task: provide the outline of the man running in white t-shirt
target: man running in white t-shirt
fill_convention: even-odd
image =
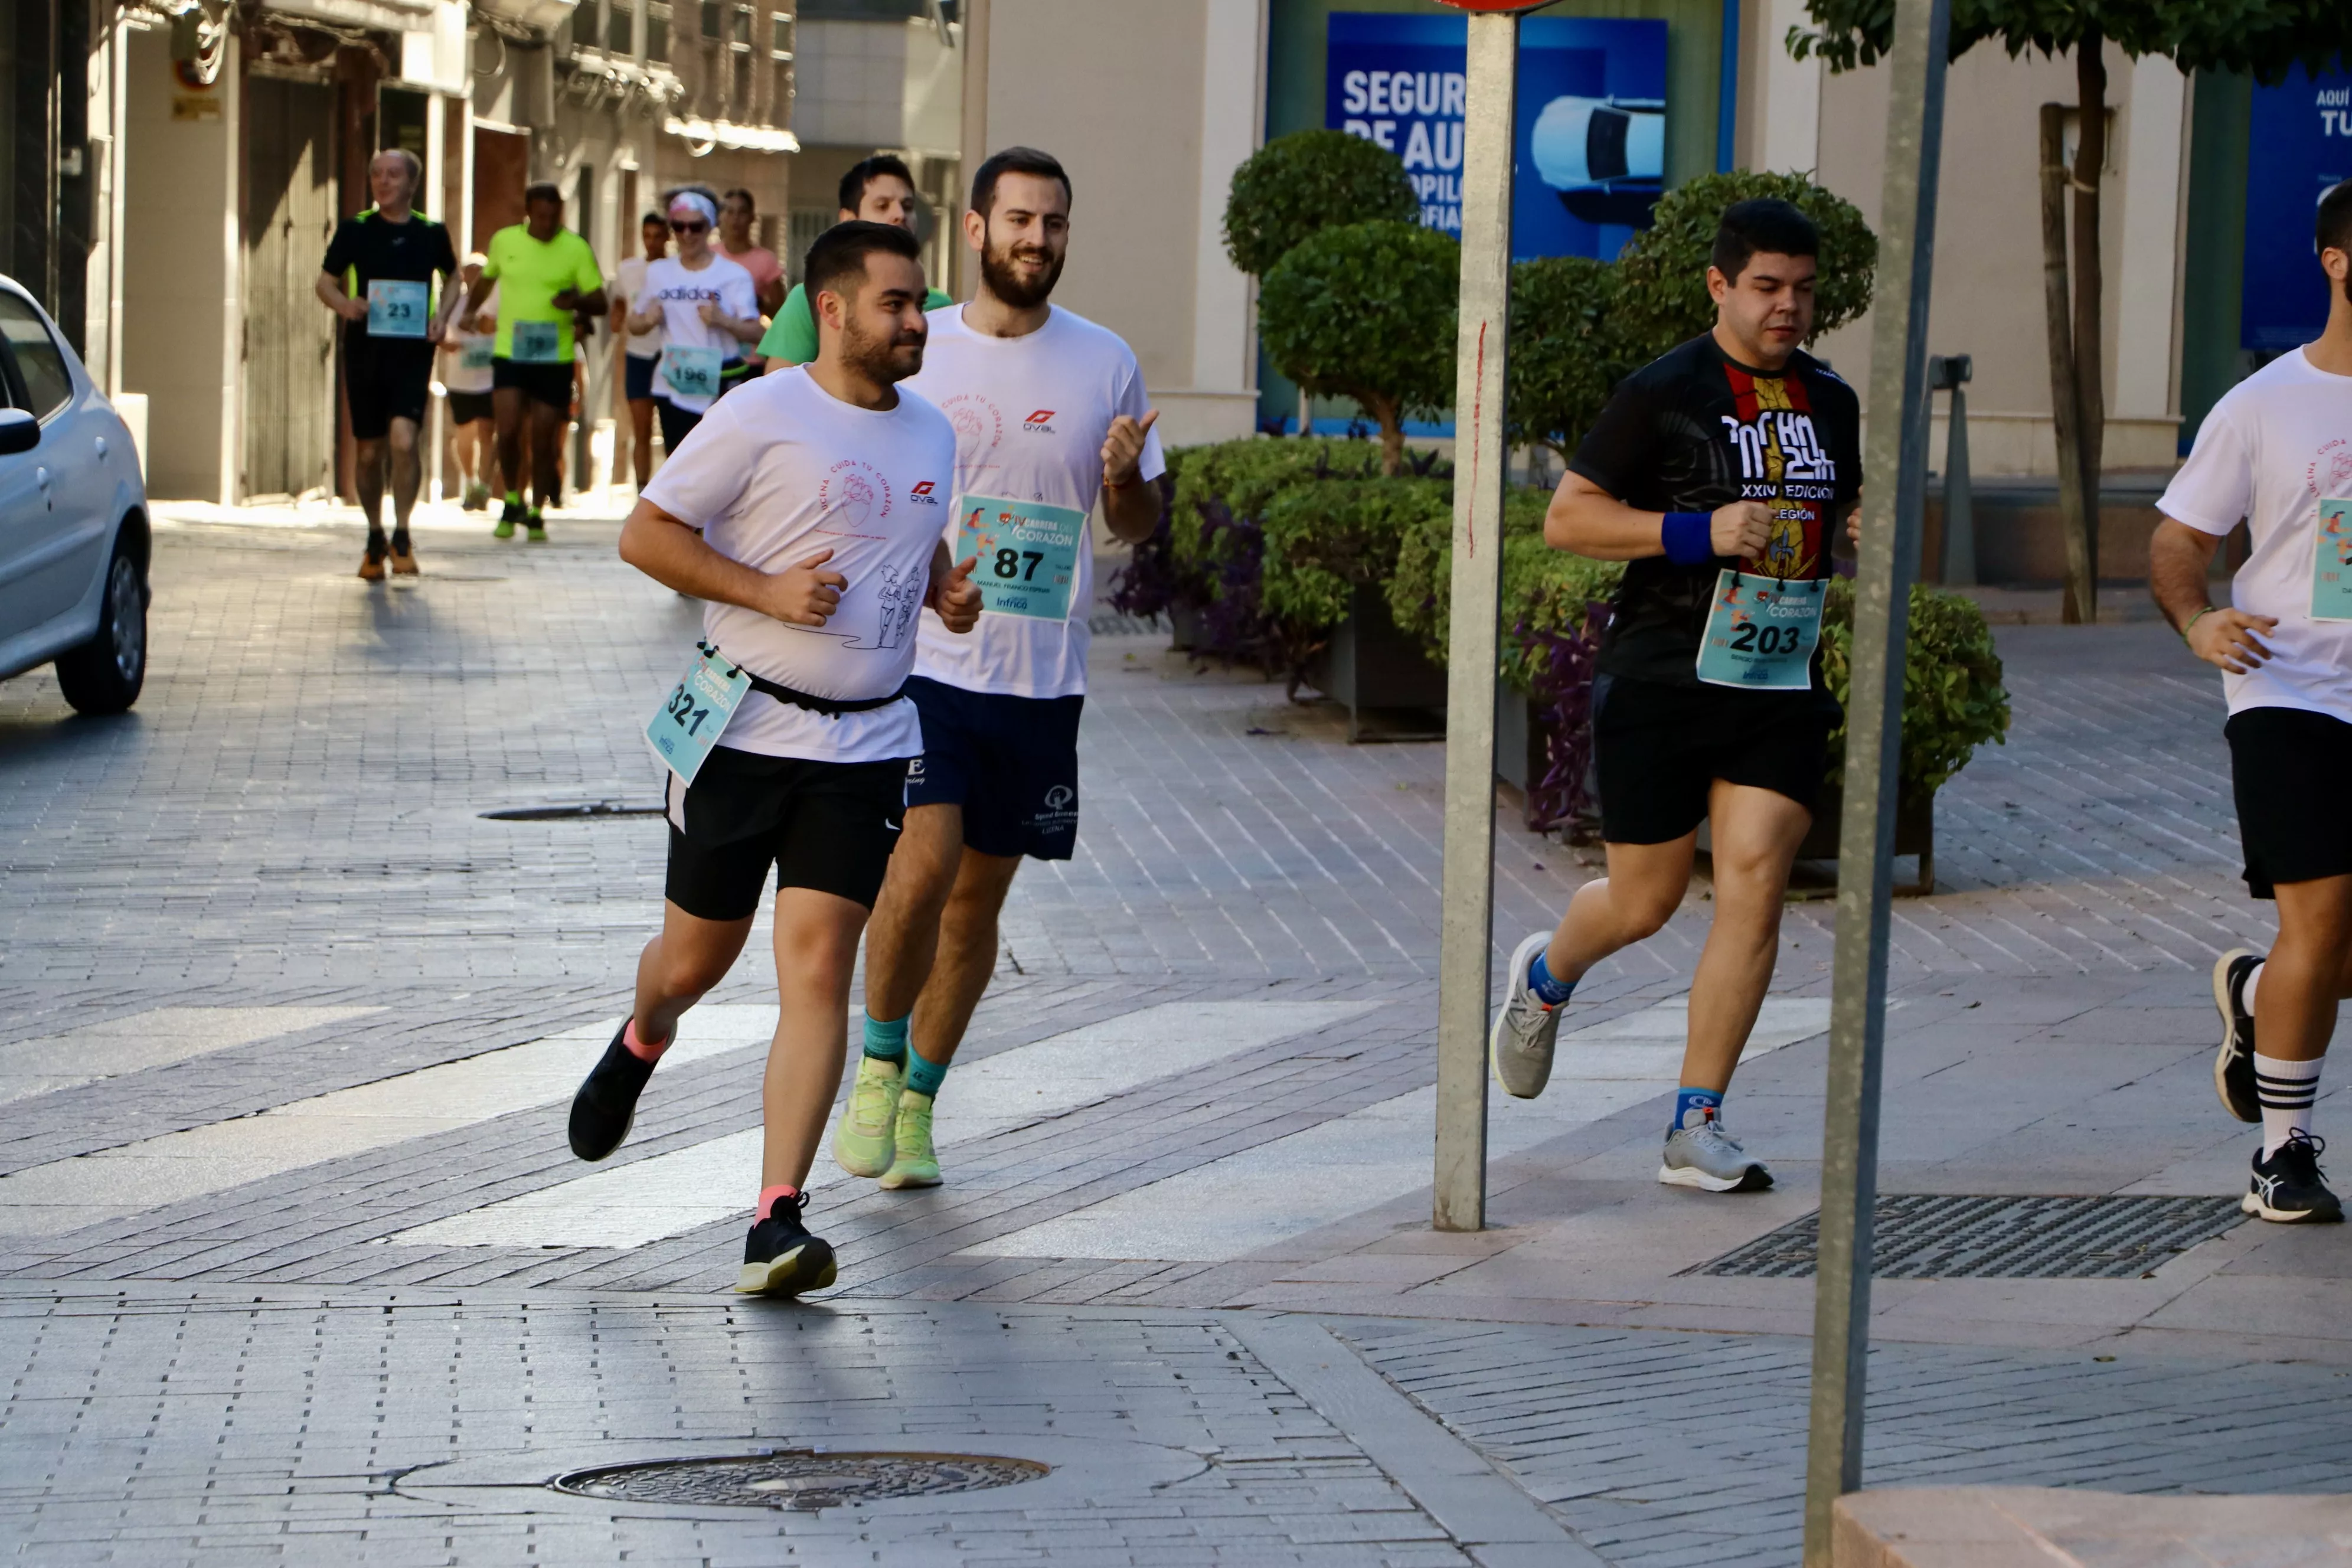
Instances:
[[[570,1120],[570,1146],[583,1160],[603,1160],[625,1140],[639,1095],[682,1015],[727,974],[750,933],[771,864],[775,867],[774,948],[781,1012],[764,1077],[762,1183],[737,1289],[789,1296],[834,1282],[834,1251],[803,1226],[804,1184],[841,1079],[850,983],[858,941],[900,831],[908,763],[922,748],[917,711],[901,691],[913,665],[917,609],[932,608],[945,631],[970,632],[980,609],[970,561],[951,565],[940,531],[955,459],[953,431],[935,405],[895,386],[922,364],[924,283],[914,237],[895,226],[853,223],[827,231],[808,255],[822,329],[820,355],[803,374],[757,381],[718,403],[646,488],[621,535],[622,557],[659,583],[705,602],[703,650],[646,732],[668,765],[669,848],[664,926],[639,960],[634,1011],[576,1095]]]
[[[2156,600],[2198,657],[2223,670],[2234,790],[2249,891],[2277,903],[2278,939],[2267,957],[2238,949],[2217,961],[2212,982],[2224,1037],[2215,1064],[2216,1087],[2229,1112],[2264,1130],[2242,1208],[2269,1221],[2340,1221],[2344,1215],[2317,1163],[2324,1143],[2310,1132],[2321,1068],[2343,997],[2352,996],[2352,820],[2337,800],[2352,773],[2352,180],[2332,187],[2318,203],[2315,247],[2329,292],[2329,317],[2319,339],[2279,358],[2229,391],[2204,419],[2191,454],[2158,503],[2164,519],[2151,540],[2151,587]],[[2252,550],[2231,583],[2231,608],[2210,604],[2207,574],[2217,545],[2244,518]]]
[[[945,534],[956,560],[973,559],[984,605],[976,634],[961,639],[927,613],[908,693],[922,713],[923,755],[909,771],[905,836],[892,861],[867,941],[863,1058],[833,1144],[841,1168],[895,1187],[934,1186],[940,1179],[931,1135],[931,1110],[950,1061],[996,963],[998,915],[1022,858],[1069,859],[1078,818],[1077,731],[1084,697],[1094,571],[1087,515],[1098,500],[1111,533],[1131,543],[1150,537],[1160,518],[1156,479],[1165,470],[1136,356],[1116,334],[1047,301],[1065,265],[1071,195],[1067,174],[1051,155],[1018,146],[993,154],[977,170],[963,229],[982,265],[975,299],[933,310],[924,371],[911,384],[949,416],[958,441],[953,509]]]

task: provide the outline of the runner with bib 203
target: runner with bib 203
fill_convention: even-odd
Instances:
[[[1072,189],[1061,164],[1045,153],[1016,146],[991,155],[976,172],[963,233],[980,258],[980,285],[971,302],[931,310],[926,364],[909,386],[942,408],[956,430],[956,486],[941,534],[956,562],[971,561],[983,611],[971,637],[955,637],[934,612],[924,614],[909,696],[921,713],[923,752],[909,770],[906,825],[867,936],[863,1058],[832,1146],[842,1169],[896,1189],[940,1183],[931,1118],[951,1060],[999,960],[998,916],[1023,858],[1071,859],[1079,812],[1077,733],[1086,689],[1093,564],[1088,514],[1097,504],[1110,533],[1129,543],[1150,537],[1161,516],[1156,479],[1165,468],[1141,373],[1130,347],[1108,330],[1050,301],[1068,247]]]
[[[1773,1178],[1722,1125],[1721,1103],[1772,977],[1782,904],[1793,860],[1811,824],[1838,708],[1822,684],[1817,655],[1832,547],[1840,521],[1853,537],[1861,481],[1857,396],[1801,345],[1812,332],[1817,231],[1793,205],[1766,198],[1737,203],[1723,213],[1706,279],[1718,312],[1714,328],[1625,378],[1579,449],[1549,509],[1544,531],[1552,547],[1628,563],[1598,659],[1592,710],[1607,875],[1577,891],[1556,931],[1530,934],[1516,948],[1490,1044],[1494,1077],[1514,1097],[1534,1098],[1548,1083],[1563,1004],[1593,964],[1659,931],[1681,905],[1693,869],[1698,826],[1711,826],[1713,921],[1690,990],[1685,1058],[1657,1179],[1709,1192],[1764,1190]]]

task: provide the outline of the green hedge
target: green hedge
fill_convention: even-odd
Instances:
[[[1542,490],[1517,488],[1506,491],[1499,675],[1515,691],[1528,692],[1534,680],[1532,656],[1519,633],[1568,636],[1581,630],[1591,601],[1610,599],[1622,575],[1622,563],[1594,561],[1549,548],[1542,540],[1542,520],[1550,497]],[[1418,638],[1430,659],[1443,664],[1448,653],[1452,534],[1451,494],[1442,515],[1429,518],[1402,540],[1388,594],[1391,616],[1400,628]]]
[[[2011,709],[1991,630],[1977,604],[1964,596],[1916,584],[1911,590],[1899,777],[1906,790],[1936,790],[1965,766],[1976,748],[1987,741],[2004,744]],[[1843,705],[1850,693],[1853,588],[1850,579],[1832,582],[1823,609],[1822,669],[1829,689]],[[1843,721],[1831,738],[1829,788],[1842,788],[1846,729]]]

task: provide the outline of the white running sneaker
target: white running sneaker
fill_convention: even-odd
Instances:
[[[1685,1186],[1716,1193],[1764,1191],[1773,1185],[1773,1178],[1763,1163],[1753,1159],[1712,1113],[1696,1127],[1674,1129],[1667,1134],[1657,1179],[1661,1184]]]
[[[1516,1098],[1532,1099],[1543,1092],[1551,1071],[1559,1018],[1559,1008],[1546,1005],[1533,991],[1528,975],[1535,958],[1547,948],[1552,933],[1541,931],[1524,939],[1512,954],[1508,970],[1508,988],[1490,1030],[1490,1061],[1494,1079],[1506,1092]]]

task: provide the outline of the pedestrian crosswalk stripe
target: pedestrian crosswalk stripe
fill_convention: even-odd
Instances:
[[[43,1037],[0,1046],[0,1104],[15,1101],[382,1012],[378,1006],[262,1005],[258,1006],[170,1006],[154,1008]]]
[[[163,1135],[97,1153],[32,1166],[0,1179],[0,1235],[54,1235],[174,1204],[289,1172],[570,1099],[619,1024],[615,1018],[520,1045],[270,1108],[262,1113]],[[667,1058],[675,1065],[764,1043],[773,1032],[774,1007],[709,1005],[690,1013]]]
[[[1272,1246],[1425,1186],[1430,1180],[1435,1089],[1423,1088],[971,1247],[969,1256],[1222,1261]],[[1506,1157],[1673,1089],[1678,1079],[1686,1029],[1686,1002],[1680,999],[1560,1037],[1548,1089],[1534,1101],[1490,1096],[1487,1157]],[[1741,1060],[1745,1062],[1826,1029],[1830,1002],[1824,998],[1768,998]]]
[[[1169,1002],[956,1066],[938,1106],[934,1140],[942,1147],[970,1142],[1295,1037],[1347,1022],[1381,1005],[1377,1002]],[[400,1232],[385,1239],[394,1244],[440,1247],[631,1247],[722,1219],[748,1215],[760,1173],[761,1133],[754,1129],[574,1179]],[[806,1184],[813,1190],[845,1178],[831,1159],[828,1140]]]

